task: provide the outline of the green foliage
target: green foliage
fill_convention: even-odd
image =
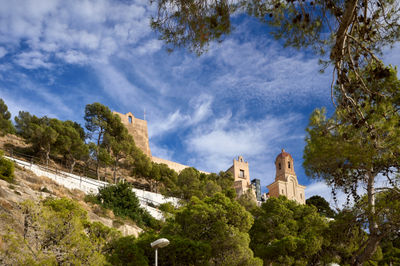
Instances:
[[[144,251],[138,247],[133,236],[126,236],[128,237],[123,237],[115,240],[109,243],[105,249],[107,260],[111,265],[132,266],[144,266],[148,265],[148,259],[144,255]]]
[[[210,245],[203,241],[195,241],[179,235],[168,235],[164,234],[160,235],[153,232],[149,232],[142,234],[136,243],[141,248],[151,264],[155,260],[154,249],[151,248],[150,243],[162,237],[166,238],[170,241],[170,245],[158,250],[158,257],[159,265],[187,266],[206,265],[210,265],[211,251]]]
[[[99,177],[100,163],[107,165],[111,164],[110,154],[109,150],[104,144],[104,137],[106,133],[111,131],[111,125],[115,118],[111,111],[108,107],[103,105],[99,103],[95,103],[86,105],[85,110],[85,114],[84,118],[85,122],[85,126],[88,131],[88,138],[95,141],[91,148],[91,154],[96,162],[96,173],[98,179]]]
[[[3,136],[8,133],[15,133],[15,129],[10,119],[11,118],[11,114],[8,110],[8,108],[6,104],[4,103],[3,99],[0,98],[0,136]]]
[[[99,189],[99,193],[97,196],[98,202],[100,202],[103,207],[113,210],[114,214],[120,216],[129,218],[136,222],[139,225],[146,225],[150,227],[159,227],[159,222],[152,217],[148,212],[140,207],[139,199],[137,198],[135,194],[132,190],[132,186],[128,183],[121,182],[114,185],[112,185]]]
[[[2,179],[10,183],[13,182],[14,178],[14,163],[11,161],[3,157],[4,154],[2,150],[0,150],[0,179]]]
[[[318,212],[319,213],[324,216],[327,217],[332,218],[335,216],[335,212],[331,209],[329,204],[323,197],[316,195],[315,195],[306,200],[306,204],[308,205],[312,205],[316,207]]]
[[[379,263],[379,265],[400,265],[400,237],[397,233],[397,235],[393,235],[388,238],[384,239],[381,244],[383,256],[382,260]]]
[[[371,96],[359,83],[356,78],[357,73],[349,72],[350,79],[347,88],[352,90],[353,100],[349,99],[339,91],[338,96],[339,104],[331,118],[326,118],[325,110],[315,110],[310,119],[310,123],[307,129],[306,146],[304,152],[304,166],[307,175],[313,178],[324,180],[335,188],[342,189],[348,196],[348,200],[353,197],[358,206],[359,216],[368,225],[369,237],[366,244],[353,254],[354,263],[362,263],[369,260],[376,251],[380,241],[383,237],[400,228],[397,215],[394,211],[397,200],[390,204],[382,199],[378,201],[376,190],[378,176],[385,178],[390,185],[385,189],[392,199],[399,194],[399,176],[400,162],[398,158],[400,151],[400,112],[400,82],[397,77],[397,70],[390,67],[384,69],[385,75],[381,75],[382,67],[378,62],[369,65],[362,70],[361,75],[368,81],[367,86],[372,89],[376,89],[380,92]],[[366,198],[359,194],[358,187],[366,184]],[[349,107],[348,102],[354,100],[357,107]],[[389,223],[386,214],[392,216],[395,222]],[[335,89],[340,90],[340,86]],[[384,206],[380,207],[378,203]]]
[[[89,202],[95,204],[100,204],[100,202],[98,196],[94,194],[87,194],[86,196],[85,194],[84,200],[85,202]]]
[[[113,119],[109,123],[109,130],[105,133],[103,145],[109,150],[111,151],[112,158],[111,163],[113,165],[114,179],[114,183],[116,183],[116,175],[120,160],[126,158],[131,155],[133,150],[135,147],[134,141],[132,137],[128,132],[127,128],[122,124],[120,119],[118,115],[114,115]]]
[[[62,155],[70,167],[70,172],[72,172],[77,160],[81,160],[86,158],[89,153],[89,149],[85,142],[85,136],[83,128],[79,124],[75,122],[69,121],[62,121],[54,119],[51,122],[52,128],[56,131],[58,135],[57,139],[53,145],[54,146],[53,150],[56,155]]]
[[[252,212],[256,207],[257,209],[257,201],[256,196],[253,190],[252,189],[248,189],[245,193],[241,195],[238,199],[239,204],[243,206],[247,211]]]
[[[0,259],[4,264],[21,265],[63,265],[67,264],[80,265],[105,265],[106,261],[102,253],[104,246],[115,239],[120,237],[120,233],[101,224],[88,222],[86,212],[80,207],[78,203],[65,198],[59,199],[48,198],[42,202],[38,203],[27,201],[22,204],[25,217],[21,222],[24,229],[23,236],[10,229],[9,233],[2,237],[8,249],[0,251]]]
[[[282,196],[278,198],[271,198],[262,204],[261,208],[257,208],[253,212],[255,219],[254,224],[249,233],[251,238],[250,246],[256,256],[262,258],[265,264],[271,263],[275,265],[307,265],[308,261],[321,250],[323,243],[323,233],[328,225],[324,218],[317,213],[315,208],[305,205],[300,205],[294,201],[291,201]]]
[[[230,173],[220,172],[218,175],[213,173],[209,174],[200,173],[199,171],[194,168],[186,168],[180,172],[174,184],[171,179],[167,179],[173,183],[165,188],[164,192],[168,195],[175,196],[179,198],[183,199],[187,201],[191,199],[191,197],[195,196],[201,199],[206,197],[210,197],[217,193],[221,192],[233,200],[237,196],[233,186],[234,179]]]
[[[253,220],[250,214],[234,200],[232,200],[220,193],[216,193],[211,197],[205,197],[203,201],[193,196],[187,205],[176,211],[174,219],[169,220],[167,225],[161,231],[162,236],[167,235],[180,236],[189,246],[194,245],[202,252],[198,252],[199,260],[203,261],[208,257],[208,265],[261,265],[260,261],[253,257],[253,253],[248,247],[250,239],[247,233],[252,224]],[[209,256],[203,252],[207,250],[210,250]],[[189,239],[198,242],[198,243],[189,241]],[[187,265],[192,265],[189,260]],[[187,260],[191,257],[187,255]]]

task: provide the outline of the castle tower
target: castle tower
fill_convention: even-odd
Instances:
[[[249,166],[248,162],[244,161],[242,156],[239,156],[237,160],[233,158],[233,164],[227,171],[227,172],[231,172],[234,178],[234,184],[237,195],[239,197],[250,188]]]
[[[148,129],[146,120],[139,119],[134,117],[134,116],[130,111],[126,114],[122,114],[114,111],[113,114],[115,114],[119,116],[122,122],[128,130],[129,134],[133,137],[136,146],[142,150],[144,154],[145,154],[151,158],[151,153],[149,145]]]
[[[289,200],[294,200],[301,204],[305,204],[305,195],[304,191],[306,186],[299,185],[294,169],[294,164],[293,157],[283,149],[282,149],[281,153],[277,156],[275,161],[276,171],[275,181],[267,187],[269,191],[269,197],[277,197],[281,195],[286,196]]]

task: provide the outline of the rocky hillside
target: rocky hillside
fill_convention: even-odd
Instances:
[[[100,207],[84,201],[85,194],[78,190],[70,190],[45,177],[41,177],[37,176],[30,171],[16,166],[15,171],[15,180],[12,184],[0,179],[0,235],[5,234],[9,227],[22,234],[24,229],[24,215],[20,206],[21,203],[27,200],[38,202],[48,197],[60,198],[64,197],[72,199],[80,204],[88,213],[88,216],[91,222],[97,221],[109,227],[117,228],[124,236],[129,235],[137,236],[142,230],[131,221],[115,217],[112,211]]]

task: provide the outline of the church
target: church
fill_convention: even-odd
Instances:
[[[305,186],[299,185],[294,169],[294,162],[292,156],[282,149],[281,153],[276,157],[275,162],[276,172],[275,181],[267,187],[269,191],[266,197],[277,197],[282,195],[301,204],[305,204]],[[137,147],[141,149],[143,153],[150,157],[153,162],[166,164],[170,168],[179,173],[184,169],[190,167],[179,163],[152,156],[149,144],[147,121],[137,118],[130,112],[126,114],[119,113],[114,111],[113,113],[119,116],[122,122],[128,130],[129,134],[131,134]],[[261,199],[260,179],[254,179],[250,182],[249,163],[240,156],[236,159],[233,159],[233,165],[225,172],[231,172],[234,178],[234,185],[237,195],[240,196],[244,194],[247,190],[252,189],[255,194],[258,201],[262,200]],[[208,174],[208,172],[200,171],[200,172]]]

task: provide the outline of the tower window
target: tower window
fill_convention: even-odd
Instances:
[[[284,190],[282,188],[282,194],[284,194]]]
[[[132,124],[132,116],[129,116],[128,119],[129,119],[129,123]]]
[[[239,175],[240,178],[244,178],[244,170],[241,170],[240,168]]]
[[[288,168],[291,168],[291,165],[289,161],[288,164]]]
[[[280,171],[281,169],[281,163],[278,163],[278,167]]]

